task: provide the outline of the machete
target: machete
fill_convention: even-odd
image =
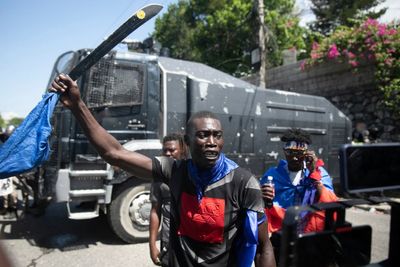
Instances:
[[[162,8],[162,6],[158,4],[149,4],[140,9],[136,12],[123,24],[116,30],[87,56],[80,62],[70,71],[69,75],[73,80],[77,80],[82,74],[97,62],[113,48],[139,27],[159,13]]]

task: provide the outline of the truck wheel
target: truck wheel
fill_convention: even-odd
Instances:
[[[151,204],[149,197],[150,195],[150,183],[136,185],[132,182],[129,181],[121,185],[116,192],[115,197],[109,206],[108,219],[113,230],[117,236],[127,243],[132,243],[140,241],[147,241],[149,237],[149,228]]]

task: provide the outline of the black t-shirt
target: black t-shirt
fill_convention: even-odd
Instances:
[[[169,184],[171,192],[171,198],[170,253],[169,265],[186,267],[195,266],[235,266],[237,254],[233,246],[235,238],[242,224],[246,210],[253,210],[263,215],[264,207],[259,183],[255,177],[245,170],[239,167],[215,183],[208,185],[200,202],[198,201],[194,185],[188,171],[187,160],[176,161],[166,157],[156,157],[153,161],[153,176],[155,180]]]

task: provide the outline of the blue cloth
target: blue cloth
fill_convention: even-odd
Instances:
[[[237,263],[237,267],[250,267],[254,261],[257,249],[258,241],[258,225],[262,223],[267,219],[265,215],[259,218],[257,212],[251,210],[247,210],[246,215],[244,219],[242,230],[238,237],[236,239]]]
[[[51,129],[50,119],[54,109],[59,99],[59,95],[55,93],[47,93],[33,110],[28,115],[17,129],[13,133],[0,149],[0,179],[1,179],[20,174],[40,165],[42,163],[47,160],[50,152],[50,147],[48,141],[52,128]]]
[[[286,208],[297,205],[308,205],[314,203],[315,193],[315,189],[312,183],[312,179],[308,178],[309,174],[308,169],[304,168],[304,177],[301,181],[299,185],[295,186],[292,183],[289,176],[288,164],[286,160],[280,160],[280,161],[277,167],[273,167],[267,170],[267,171],[263,176],[260,182],[262,184],[266,182],[268,176],[273,176],[273,179],[275,187],[275,196],[273,204],[286,209]],[[324,186],[329,190],[333,191],[332,179],[327,172],[323,167],[319,167],[322,176],[321,181]]]
[[[233,161],[225,157],[225,154],[221,153],[216,163],[212,168],[205,170],[199,170],[190,158],[188,161],[188,169],[191,177],[194,183],[196,188],[196,192],[199,203],[203,196],[205,190],[208,185],[216,182],[224,177],[239,166]]]

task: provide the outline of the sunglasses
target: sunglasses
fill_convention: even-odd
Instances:
[[[284,149],[284,151],[285,155],[293,157],[304,157],[307,151],[308,150],[300,150],[288,149]]]

